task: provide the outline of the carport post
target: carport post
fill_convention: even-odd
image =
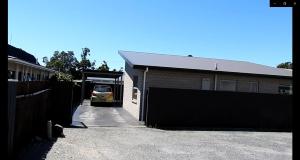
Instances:
[[[114,99],[114,103],[116,99],[116,78],[114,78],[114,95],[113,93]]]
[[[119,93],[118,84],[119,86],[119,80],[120,79],[116,78],[117,82],[116,80],[116,91],[117,95],[116,93],[116,99],[119,97],[117,96]]]
[[[121,81],[122,77],[121,75],[121,79],[119,76],[119,87],[118,85],[119,89],[119,102],[123,101],[121,100],[122,96],[121,97],[122,91],[121,93],[122,89],[122,79]],[[121,103],[120,102],[120,104],[121,104]]]
[[[85,86],[84,88],[85,84],[85,79],[84,70],[82,73],[82,81],[81,94],[81,105],[82,105],[84,98],[84,94]]]

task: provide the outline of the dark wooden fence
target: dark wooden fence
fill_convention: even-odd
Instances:
[[[292,95],[286,95],[266,94],[254,93],[230,92],[216,91],[188,90],[178,89],[156,88],[150,88],[147,93],[146,106],[146,126],[167,127],[190,127],[208,129],[233,129],[238,130],[242,129],[257,130],[273,130],[292,131]]]
[[[17,152],[25,145],[35,136],[43,137],[46,138],[47,125],[47,121],[50,120],[55,124],[57,123],[66,126],[72,124],[72,116],[74,112],[80,103],[80,86],[75,85],[71,82],[58,82],[38,81],[32,82],[8,82],[8,120],[9,124],[8,129],[8,149],[9,155],[11,155],[16,152]]]
[[[70,125],[72,122],[72,116],[77,107],[79,106],[80,102],[81,90],[80,86],[76,85],[73,84],[75,83],[67,82],[55,82],[51,84],[52,93],[51,96],[52,101],[51,108],[51,113],[52,117],[51,118],[54,123],[58,123],[65,126]]]

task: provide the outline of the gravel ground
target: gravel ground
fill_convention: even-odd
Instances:
[[[269,160],[287,160],[292,159],[292,133],[262,132],[251,132],[207,131],[169,131],[150,128],[140,127],[91,127],[87,129],[69,128],[64,129],[67,138],[59,138],[48,153],[46,157],[47,160],[58,160],[62,159],[69,160],[73,159],[84,160],[92,160],[99,159],[108,160],[112,159],[137,160],[145,159],[150,160],[164,160],[201,159],[205,160],[209,159],[216,160],[220,159],[243,160]]]
[[[20,160],[37,160],[41,159],[54,160],[149,160],[180,160],[184,159],[191,160],[222,160],[226,159],[233,160],[288,160],[292,159],[292,133],[280,132],[257,132],[235,131],[188,131],[164,130],[144,127],[122,108],[108,107],[97,107],[89,106],[89,101],[85,101],[83,105],[77,109],[74,115],[73,120],[77,122],[83,122],[89,128],[64,128],[65,138],[58,138],[56,142],[52,143],[45,140],[39,141],[30,145],[21,156]]]

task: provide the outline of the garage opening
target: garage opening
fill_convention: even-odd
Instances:
[[[123,97],[123,72],[103,71],[89,70],[85,70],[83,73],[82,80],[77,80],[76,82],[81,84],[81,103],[83,103],[84,99],[91,99],[91,96],[93,92],[94,86],[98,87],[97,90],[100,86],[103,87],[107,87],[112,94],[109,102],[114,106],[122,107],[123,101],[122,103]],[[99,92],[101,89],[100,87]]]

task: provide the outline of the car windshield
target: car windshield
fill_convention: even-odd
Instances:
[[[94,90],[98,92],[111,92],[111,88],[108,86],[95,86]]]

